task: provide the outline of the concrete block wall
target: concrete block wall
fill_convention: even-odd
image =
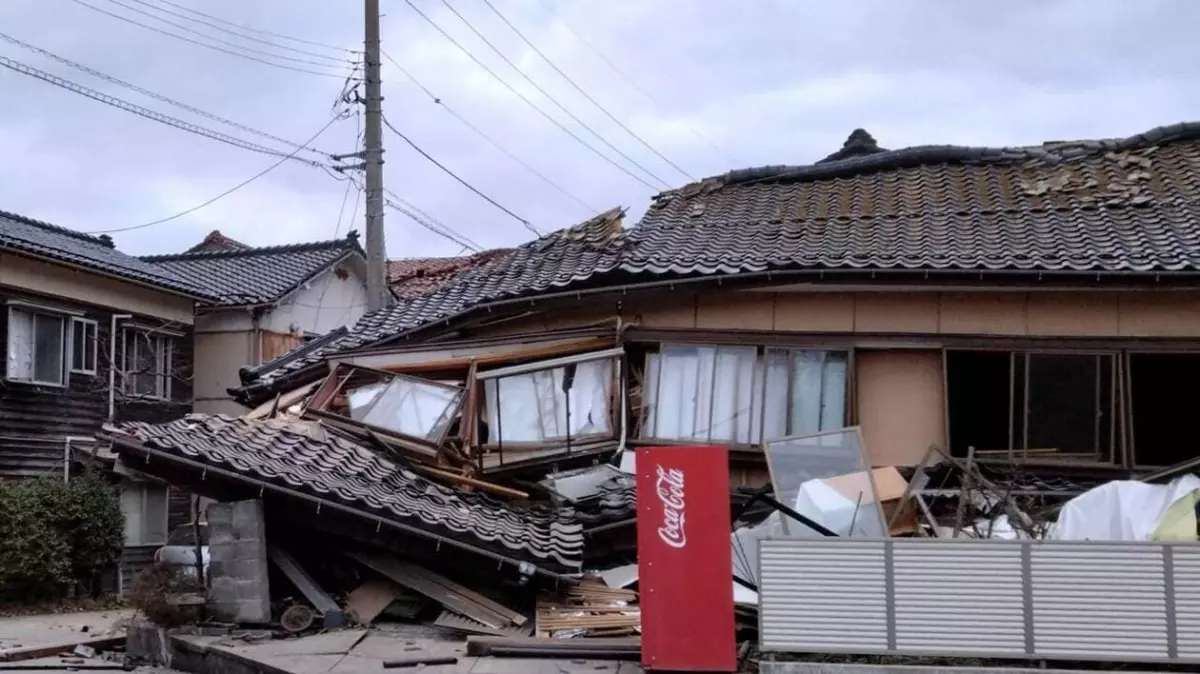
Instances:
[[[209,610],[216,620],[240,623],[267,623],[271,621],[268,575],[267,545],[262,501],[248,500],[228,503],[211,503],[206,512],[209,530],[210,566]]]

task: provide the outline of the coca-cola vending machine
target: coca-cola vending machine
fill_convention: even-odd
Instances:
[[[636,455],[638,516],[637,521],[640,608],[642,624],[642,665],[654,671],[699,671],[732,672],[736,670],[736,649],[731,560],[728,452],[724,446],[640,447]]]

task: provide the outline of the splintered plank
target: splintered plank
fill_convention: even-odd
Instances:
[[[346,552],[347,556],[397,583],[433,600],[448,609],[495,629],[514,624],[520,625],[526,621],[525,617],[442,576],[417,565],[380,555]]]

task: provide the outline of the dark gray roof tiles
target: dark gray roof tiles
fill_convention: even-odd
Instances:
[[[116,250],[110,237],[89,235],[5,211],[0,211],[0,248],[52,259],[76,265],[111,275],[154,286],[180,294],[201,298],[209,298],[204,289],[166,270]]]
[[[543,506],[518,507],[478,492],[465,492],[433,483],[375,452],[328,432],[316,422],[273,420],[254,421],[220,415],[194,414],[163,425],[129,421],[110,430],[118,452],[137,455],[139,445],[342,503],[347,506],[480,548],[510,559],[528,562],[553,572],[577,572],[582,558],[582,526],[566,511]]]
[[[245,382],[265,389],[276,379],[318,363],[327,354],[377,343],[496,300],[604,284],[614,278],[669,278],[782,270],[919,270],[1034,272],[1200,272],[1200,121],[1158,128],[1125,139],[1046,143],[1033,147],[997,148],[926,146],[884,151],[867,132],[857,129],[842,149],[818,163],[805,166],[776,166],[734,171],[660,194],[637,227],[621,231],[618,217],[605,226],[605,216],[536,240],[482,269],[468,270],[436,292],[364,316],[346,335],[301,358],[274,361],[247,372]]]
[[[352,253],[364,255],[354,231],[345,238],[327,241],[255,248],[204,249],[169,255],[145,256],[142,260],[200,287],[219,299],[218,305],[231,306],[272,303],[320,273],[339,260]]]

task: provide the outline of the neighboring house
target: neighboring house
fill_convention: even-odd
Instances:
[[[1124,474],[1197,456],[1187,433],[1200,393],[1187,383],[1200,378],[1200,122],[1156,128],[1126,139],[1068,142],[1009,148],[917,147],[888,151],[858,129],[838,152],[814,164],[737,170],[658,195],[639,224],[624,230],[617,210],[522,246],[483,267],[465,270],[434,291],[365,316],[354,326],[245,373],[236,397],[249,405],[324,378],[334,361],[401,370],[421,362],[465,362],[543,340],[606,334],[625,350],[620,371],[628,396],[607,413],[610,438],[632,444],[730,444],[740,465],[735,481],[763,480],[760,446],[782,437],[858,425],[873,465],[915,465],[933,443],[965,456],[969,449],[1003,451],[1018,462]],[[539,405],[504,399],[525,416],[507,427],[537,433]],[[489,411],[494,402],[484,386],[481,405]],[[560,403],[553,386],[540,394]]]
[[[74,455],[91,452],[94,436],[107,421],[168,422],[192,411],[194,302],[211,299],[202,289],[166,271],[118,251],[108,236],[91,236],[7,212],[0,212],[0,298],[4,312],[0,320],[0,342],[6,346],[5,367],[0,385],[0,478],[52,475],[69,479]],[[165,483],[127,472],[122,479],[122,505],[126,518],[126,569],[133,569],[148,559],[151,551],[166,540],[169,527],[187,519],[188,494],[169,491]]]
[[[231,240],[215,231],[186,253],[143,257],[141,261],[196,286],[217,299],[197,305],[195,322],[197,370],[195,385],[195,408],[196,412],[237,414],[241,409],[225,392],[238,382],[239,369],[264,363],[329,330],[357,322],[366,309],[365,257],[355,231],[339,240],[256,248]]]
[[[390,260],[387,269],[389,286],[396,297],[402,300],[408,300],[435,291],[451,281],[464,271],[481,267],[512,252],[512,249],[492,249],[466,256],[431,258],[410,258]]]

